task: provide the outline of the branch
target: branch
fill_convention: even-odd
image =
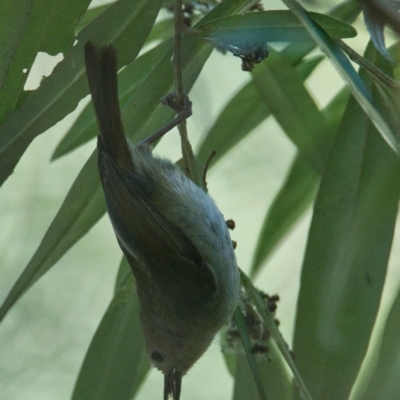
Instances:
[[[177,104],[184,108],[187,104],[191,104],[183,88],[182,71],[181,38],[184,24],[183,21],[182,0],[175,0],[175,12],[174,17],[175,21],[174,28],[174,50],[173,61],[175,80],[175,95]],[[203,184],[201,167],[199,165],[194,155],[191,144],[188,139],[187,130],[187,124],[185,120],[178,124],[179,134],[180,132],[184,168],[187,176],[195,182],[199,186],[205,189]]]

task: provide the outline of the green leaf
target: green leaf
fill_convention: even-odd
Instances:
[[[7,296],[0,309],[0,322],[8,311],[25,291],[56,263],[77,241],[87,233],[90,229],[101,217],[105,211],[104,196],[99,181],[97,169],[97,155],[94,153],[88,160],[70,189],[59,211],[49,227],[38,248]]]
[[[104,200],[98,177],[96,163],[96,154],[93,153],[76,179],[58,213],[50,226],[37,250],[6,298],[0,310],[0,321],[23,293],[27,289],[60,259],[65,252],[85,234],[98,221],[105,211]],[[151,9],[148,1],[146,10],[149,15],[145,22],[150,27],[152,23],[150,17],[152,11],[155,20],[159,0],[156,0]],[[119,3],[121,8],[117,8],[117,15],[127,11],[125,2],[119,2],[107,10],[103,15],[112,11]],[[117,48],[130,52],[133,47],[128,42],[129,51],[121,45]],[[82,85],[87,85],[83,75],[85,71],[82,64]],[[132,11],[135,16],[134,21],[143,16],[139,13]],[[128,40],[123,36],[118,35],[119,40]],[[132,18],[127,18],[130,27],[132,23]],[[124,57],[119,57],[120,62],[125,62]],[[90,24],[82,33],[90,29]],[[144,27],[137,26],[136,29],[144,29]],[[142,36],[142,43],[146,37]]]
[[[314,197],[319,180],[319,175],[310,168],[301,156],[295,163],[285,185],[279,193],[265,219],[258,242],[253,260],[251,271],[254,275],[270,253],[307,208]],[[269,116],[270,112],[254,82],[250,82],[230,101],[208,132],[199,150],[199,158],[204,162],[207,158],[210,151],[215,150],[217,155],[213,160],[212,166],[264,119]],[[322,58],[312,58],[299,64],[296,70],[301,80],[305,80]],[[293,79],[286,81],[286,75],[282,76],[281,84],[281,68],[278,64],[273,70],[278,71],[272,79],[283,86],[283,90],[288,91],[288,98],[294,87],[292,83]],[[332,141],[331,135],[327,135],[326,142],[328,148]],[[329,132],[323,121],[321,131]],[[292,77],[293,71],[291,66],[287,74]],[[303,101],[298,100],[299,108],[303,107]],[[297,133],[297,126],[293,125],[292,129]],[[319,113],[316,108],[312,107],[313,112]],[[316,123],[312,129],[318,129]],[[300,118],[304,115],[299,110]],[[316,121],[321,121],[319,115]],[[308,116],[305,111],[304,117]],[[287,64],[283,59],[282,63]],[[284,88],[288,85],[289,89]]]
[[[148,37],[146,41],[146,44],[159,40],[166,40],[172,38],[174,34],[174,24],[173,19],[165,19],[155,24]]]
[[[244,86],[229,102],[206,134],[200,147],[198,153],[198,157],[201,162],[205,163],[211,152],[216,150],[216,154],[210,166],[214,167],[218,161],[258,125],[271,114],[262,99],[253,82],[251,81]]]
[[[345,22],[348,24],[352,24],[361,11],[361,3],[357,0],[346,0],[329,10],[328,15],[341,21]],[[308,53],[313,50],[316,46],[314,42],[310,43],[293,43],[286,46],[282,53],[283,56],[290,61],[295,65]]]
[[[400,292],[399,291],[392,305],[391,309],[386,321],[380,346],[378,358],[374,371],[365,388],[365,393],[362,398],[366,400],[370,399],[379,400],[396,399],[400,391],[400,379],[399,381],[400,368]]]
[[[326,157],[330,147],[329,141],[326,137],[333,137],[333,133],[305,87],[301,78],[292,65],[276,52],[271,50],[270,57],[268,63],[264,63],[258,66],[253,73],[253,78],[259,91],[262,95],[271,112],[289,137],[304,155],[316,171],[322,171]]]
[[[303,265],[295,328],[294,350],[298,367],[314,398],[335,399],[347,399],[366,353],[380,303],[397,212],[400,190],[398,183],[400,176],[399,159],[388,147],[356,100],[351,98],[331,152],[316,201]],[[362,76],[371,88],[370,77],[362,70]]]
[[[40,87],[30,94],[22,106],[18,111],[11,114],[0,128],[0,185],[4,182],[11,173],[22,155],[32,140],[75,109],[80,99],[87,95],[89,91],[85,74],[83,47],[88,40],[94,39],[100,43],[113,43],[118,53],[120,66],[130,63],[137,55],[154,22],[161,4],[161,0],[138,0],[134,2],[130,0],[121,0],[108,8],[103,14],[82,30],[78,36],[78,42],[60,63],[55,68],[50,76],[42,80]]]
[[[38,52],[45,52],[51,55],[55,55],[59,53],[66,53],[72,46],[75,40],[74,31],[75,25],[90,3],[90,0],[73,0],[66,2],[62,1],[46,0],[35,1],[31,0],[17,0],[15,1],[2,1],[0,7],[0,123],[2,123],[7,115],[14,110],[27,79],[32,65]]]
[[[340,3],[334,6],[329,10],[328,14],[333,17],[341,21],[343,21],[349,24],[353,23],[360,13],[361,11],[361,5],[358,0],[345,0]]]
[[[254,276],[271,253],[312,202],[320,178],[310,166],[306,165],[303,157],[299,154],[287,176],[286,181],[280,190],[265,217],[252,262],[251,273]],[[257,125],[265,113],[265,119],[269,114],[269,110],[261,100],[259,92],[255,92],[252,82],[247,85],[231,100],[207,134],[199,153],[201,159],[205,160],[209,151],[217,149],[217,154],[213,161],[212,166],[232,147],[251,129]],[[305,79],[318,62],[319,58],[308,60],[299,64],[305,55],[315,47],[313,44],[301,45],[287,45],[280,54],[293,65],[298,65],[296,69],[302,79]],[[336,132],[341,120],[347,100],[349,96],[349,92],[346,88],[341,90],[322,112],[326,121],[332,132]],[[360,13],[360,4],[356,1],[349,1],[341,4],[329,12],[336,17],[350,22]],[[332,138],[327,138],[331,144]],[[231,125],[231,129],[225,129]]]
[[[239,307],[237,307],[234,314],[236,323],[238,328],[247,360],[247,362],[251,370],[251,373],[258,391],[259,396],[261,400],[267,400],[266,391],[263,383],[263,379],[252,351],[251,346],[250,340],[247,332],[245,323],[241,311]],[[236,368],[238,365],[236,362]]]
[[[117,274],[115,281],[114,290],[114,295],[116,294],[131,276],[132,275],[132,271],[131,267],[125,258],[126,257],[122,257],[122,258]]]
[[[279,354],[282,359],[285,360],[287,366],[289,367],[293,374],[295,386],[303,399],[312,400],[312,398],[298,371],[294,362],[292,353],[289,350],[289,348],[283,338],[273,317],[267,307],[265,307],[265,302],[262,298],[259,291],[254,287],[250,279],[240,269],[241,283],[246,292],[251,302],[255,307],[264,324],[266,329],[270,332],[271,338],[276,346],[277,350],[276,352],[274,348],[274,354]]]
[[[6,298],[0,309],[0,321],[23,293],[27,290],[44,274],[96,223],[105,211],[104,201],[99,181],[97,177],[96,156],[95,151],[89,159],[77,177],[64,202],[45,235],[39,247]],[[167,53],[150,74],[135,93],[135,100],[130,101],[125,107],[122,113],[126,132],[135,132],[135,138],[139,140],[155,130],[150,127],[159,128],[171,112],[167,107],[159,105],[160,91],[167,90],[173,86],[173,77],[171,71],[171,54]],[[192,83],[185,89],[190,89],[198,75],[211,50],[206,44],[193,38],[184,38],[182,45],[188,49],[188,53],[183,56],[183,76]],[[248,1],[226,0],[210,12],[205,18],[211,19],[220,15],[219,13],[232,13],[241,11]],[[135,110],[135,117],[128,104],[140,107],[140,111]],[[114,6],[108,9],[105,14],[113,8]],[[162,92],[163,96],[169,92]],[[141,95],[137,96],[140,90]]]
[[[314,199],[320,180],[320,176],[316,172],[304,158],[300,152],[295,159],[283,185],[276,196],[272,204],[268,210],[262,226],[254,254],[251,269],[251,276],[255,276],[276,247],[308,208]],[[344,88],[336,95],[322,112],[333,132],[336,132],[342,118],[349,95],[348,89]],[[327,136],[327,140],[331,143],[331,138]]]
[[[82,365],[72,396],[72,400],[107,400],[111,399],[130,400],[134,397],[145,378],[150,368],[145,349],[144,338],[140,323],[140,307],[135,288],[135,282],[131,272],[120,285],[98,327],[91,342]],[[124,258],[122,264],[128,264]]]
[[[328,124],[335,133],[336,133],[340,125],[341,120],[346,108],[347,103],[350,96],[350,90],[345,86],[337,93],[326,107],[322,112]]]
[[[97,18],[107,9],[112,5],[111,1],[110,3],[88,9],[79,22],[76,27],[75,30],[77,34],[90,23]]]
[[[318,25],[314,23],[307,12],[294,0],[283,0],[287,6],[305,27],[315,42],[326,55],[337,70],[342,78],[349,87],[353,95],[379,132],[387,143],[398,156],[400,156],[400,150],[396,140],[391,130],[373,104],[369,93],[362,81],[357,74],[350,62],[338,46]]]
[[[198,156],[201,162],[205,163],[211,151],[216,151],[216,155],[213,159],[211,166],[214,167],[219,160],[225,155],[238,143],[244,138],[265,119],[269,117],[271,113],[261,94],[257,89],[254,81],[250,81],[233,97],[220,114],[212,126],[205,135],[198,152]],[[297,71],[303,80],[308,77],[321,60],[320,56],[305,61],[297,66]]]
[[[284,361],[280,355],[274,341],[268,340],[268,353],[264,355],[254,356],[259,369],[268,399],[288,400],[292,399],[292,382]],[[245,355],[241,354],[237,354],[234,381],[233,400],[258,400],[259,398],[252,374],[247,361]]]
[[[237,42],[241,43],[246,42],[311,42],[312,38],[303,26],[290,11],[282,10],[276,10],[252,13],[247,13],[243,15],[237,15],[218,19],[206,24],[202,24],[191,32],[194,35],[220,42]],[[354,37],[357,33],[353,27],[336,19],[323,14],[309,13],[313,20],[321,26],[334,39]]]
[[[259,235],[252,262],[250,275],[253,276],[258,272],[262,265],[283,238],[308,208],[314,199],[320,180],[320,175],[312,168],[307,160],[300,153],[296,157],[288,174],[285,182],[275,198],[266,215]]]
[[[121,71],[118,76],[118,83],[120,106],[124,107],[138,87],[167,51],[171,49],[172,41],[165,41],[136,59],[135,61]],[[52,161],[70,152],[76,148],[82,145],[96,136],[98,131],[96,118],[94,112],[91,101],[83,110],[56,149],[52,157]]]

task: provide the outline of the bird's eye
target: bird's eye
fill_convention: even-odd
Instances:
[[[157,350],[153,350],[155,351],[152,351],[151,356],[152,360],[159,363],[164,363],[165,360],[163,354]]]

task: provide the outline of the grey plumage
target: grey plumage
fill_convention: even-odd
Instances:
[[[137,290],[141,305],[141,322],[146,341],[146,349],[152,364],[166,375],[164,398],[172,395],[175,400],[179,399],[181,378],[205,351],[218,331],[231,315],[238,301],[239,293],[239,276],[232,244],[224,219],[211,197],[184,175],[177,166],[167,160],[154,156],[148,143],[134,146],[129,143],[124,135],[118,102],[117,85],[117,62],[115,50],[110,46],[100,48],[88,43],[85,50],[88,78],[99,127],[98,146],[98,166],[104,192],[108,213],[121,248],[130,263],[137,282]]]

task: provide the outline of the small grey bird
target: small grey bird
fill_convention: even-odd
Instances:
[[[231,316],[238,302],[240,286],[238,269],[232,243],[224,218],[211,197],[184,175],[178,167],[168,160],[154,156],[150,145],[159,135],[152,136],[139,145],[133,146],[125,136],[120,113],[117,88],[117,58],[115,49],[111,46],[99,47],[89,42],[85,48],[86,70],[99,129],[98,144],[98,166],[108,213],[119,244],[131,266],[135,277],[141,308],[141,322],[150,362],[165,375],[164,400],[171,395],[174,400],[180,399],[182,377],[201,356],[209,346],[216,334]]]

